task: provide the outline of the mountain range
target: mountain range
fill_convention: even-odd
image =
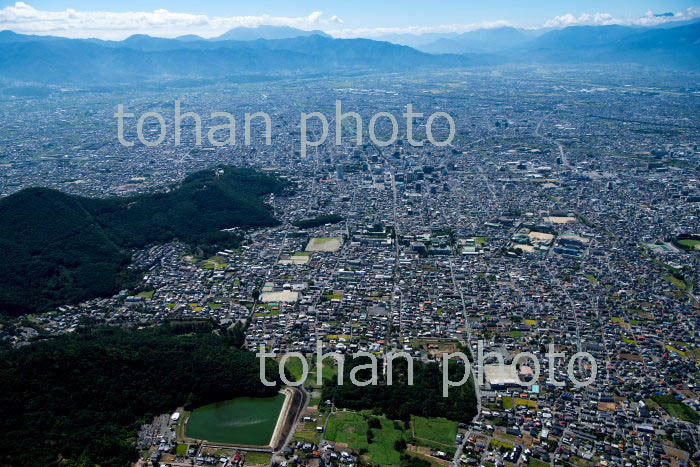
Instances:
[[[518,46],[531,40],[540,34],[535,32],[511,27],[502,27],[500,28],[481,29],[460,34],[456,34],[439,38],[429,43],[415,46],[418,49],[430,53],[453,53],[457,54],[466,53],[470,53],[497,52]]]
[[[240,27],[234,28],[219,36],[210,40],[217,41],[227,40],[246,41],[261,39],[285,39],[308,36],[317,35],[325,37],[332,37],[322,31],[318,30],[307,31],[287,26],[276,26],[262,25],[254,28],[248,27]]]
[[[4,30],[0,35],[0,78],[24,82],[35,82],[47,84],[72,83],[81,85],[191,78],[224,78],[247,73],[297,73],[302,69],[304,73],[327,72],[342,69],[372,69],[393,70],[406,69],[410,66],[460,66],[468,64],[468,60],[461,56],[451,57],[432,55],[404,46],[364,39],[334,39],[318,35],[304,36],[287,39],[260,39],[252,41],[208,40],[186,40],[156,38],[142,35],[132,36],[120,42],[114,42],[20,35]]]
[[[673,27],[647,28],[620,26],[578,26],[549,31],[541,34],[509,27],[479,30],[447,38],[442,37],[414,48],[389,42],[366,39],[335,39],[319,31],[304,31],[287,27],[236,28],[216,38],[206,39],[192,35],[171,39],[134,35],[122,41],[112,41],[24,35],[8,31],[0,31],[0,79],[7,84],[29,83],[90,85],[183,79],[224,79],[245,74],[267,73],[288,74],[366,70],[397,71],[427,68],[457,68],[505,63],[636,63],[644,65],[696,69],[700,63],[700,22]]]

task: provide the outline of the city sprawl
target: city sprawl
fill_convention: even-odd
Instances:
[[[157,244],[132,252],[131,269],[143,275],[137,286],[114,295],[17,318],[13,330],[0,330],[0,337],[17,348],[44,337],[70,333],[85,325],[147,328],[169,322],[212,321],[217,330],[243,326],[246,348],[255,352],[262,346],[279,357],[291,351],[307,355],[313,369],[318,342],[325,352],[377,354],[405,351],[421,362],[440,361],[444,352],[466,351],[485,375],[483,385],[476,384],[477,416],[460,424],[456,443],[425,454],[437,463],[545,465],[686,465],[700,446],[700,320],[697,288],[700,283],[700,90],[695,72],[681,74],[637,68],[503,67],[467,71],[338,75],[164,89],[156,86],[106,91],[63,90],[41,98],[3,96],[0,117],[4,144],[0,159],[0,193],[5,196],[36,184],[95,198],[156,192],[195,171],[226,165],[273,173],[295,185],[291,194],[266,197],[279,226],[236,230],[244,239],[239,247],[205,255],[181,241]],[[313,376],[307,383],[305,418],[324,417],[326,424],[300,421],[282,447],[317,453],[328,463],[353,463],[355,452],[342,457],[333,452],[328,419],[345,413],[324,400]],[[224,111],[236,115],[236,145],[196,145],[193,121],[183,121],[181,145],[173,144],[173,104],[177,98],[185,110],[202,114],[206,136],[209,112]],[[168,130],[164,143],[150,148],[137,141],[135,118],[125,122],[125,138],[136,143],[127,148],[117,140],[116,105],[138,115],[154,110],[163,114]],[[329,118],[329,140],[301,155],[300,113],[321,112]],[[380,148],[367,137],[367,122],[376,112],[389,112],[399,121],[398,139]],[[434,112],[447,112],[457,124],[452,144],[441,147],[426,142],[426,118]],[[598,367],[592,384],[576,388],[567,376],[568,359],[579,351],[592,354]],[[508,366],[517,353],[532,352],[543,367],[538,381],[527,387],[518,382],[532,378],[533,366],[524,358],[512,367],[498,367],[492,355],[479,365],[476,345],[481,340],[484,352],[500,354]],[[357,145],[357,120],[345,118],[341,145],[335,145],[335,101],[363,117],[363,145]],[[244,113],[267,112],[272,122],[271,145],[265,144],[263,120],[252,120],[252,143],[243,145]],[[406,142],[406,105],[425,115],[413,121],[413,135],[421,147]],[[436,140],[446,140],[447,121],[437,118],[431,127]],[[592,365],[583,359],[573,366],[578,380],[589,378]],[[377,139],[387,140],[392,133],[388,119],[376,121]],[[158,122],[147,120],[144,137],[154,139],[159,133]],[[308,141],[319,139],[320,122],[309,120]],[[561,356],[550,363],[547,355],[551,345]],[[161,441],[156,437],[140,440],[145,448]],[[311,437],[294,436],[312,423]]]

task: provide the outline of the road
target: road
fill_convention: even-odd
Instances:
[[[571,168],[567,157],[564,151],[563,146],[560,142],[556,140],[540,134],[540,130],[542,123],[552,114],[550,113],[544,115],[542,119],[538,123],[536,127],[534,132],[535,136],[539,137],[557,146],[563,166]]]

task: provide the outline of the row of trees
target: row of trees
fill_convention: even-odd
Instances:
[[[448,397],[442,397],[442,373],[439,363],[414,360],[414,376],[412,385],[408,384],[407,362],[403,359],[394,359],[393,377],[392,386],[380,381],[378,385],[358,386],[351,383],[349,377],[353,368],[370,363],[368,359],[359,357],[345,360],[343,385],[337,385],[337,379],[324,381],[322,396],[324,400],[332,400],[336,406],[356,410],[372,410],[394,420],[409,420],[411,415],[430,417],[441,417],[461,422],[470,421],[476,414],[476,398],[472,381],[460,386],[450,388]],[[453,360],[449,366],[449,377],[451,381],[460,381],[466,367]],[[371,380],[371,369],[360,369],[355,376],[360,381]]]
[[[298,227],[304,229],[312,228],[322,226],[328,224],[335,224],[343,221],[345,219],[341,216],[336,214],[332,214],[328,215],[318,216],[314,218],[305,219],[294,222],[293,225]]]

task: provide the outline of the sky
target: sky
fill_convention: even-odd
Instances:
[[[167,38],[190,33],[212,38],[236,26],[254,27],[264,24],[295,27],[306,30],[319,29],[338,37],[380,37],[387,34],[465,32],[481,28],[512,26],[528,28],[557,27],[584,24],[654,25],[665,22],[700,18],[700,0],[617,0],[613,1],[585,0],[486,0],[272,0],[239,1],[235,0],[201,0],[197,2],[180,0],[114,0],[106,1],[84,0],[28,0],[21,2],[0,0],[0,30],[9,29],[19,33],[110,39],[122,39],[137,33]]]

